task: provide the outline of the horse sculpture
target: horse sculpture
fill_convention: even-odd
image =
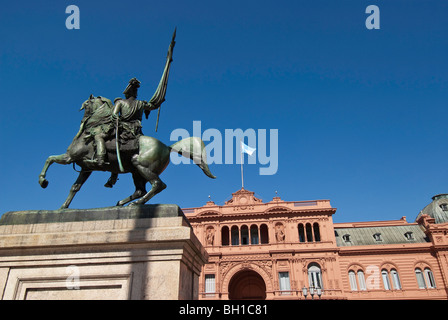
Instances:
[[[111,116],[113,108],[112,102],[108,98],[92,96],[83,103],[81,110],[84,109],[84,117],[79,131],[65,153],[48,157],[42,171],[39,176],[39,183],[43,189],[49,186],[45,176],[49,167],[52,163],[65,164],[77,164],[81,169],[77,179],[71,188],[68,196],[60,209],[68,208],[74,197],[89,177],[93,171],[107,171],[115,175],[122,173],[131,173],[134,181],[135,191],[132,195],[120,201],[115,205],[122,206],[134,200],[130,205],[140,205],[144,204],[157,194],[167,187],[159,177],[169,164],[171,152],[176,152],[188,158],[192,159],[195,164],[199,166],[206,175],[211,178],[216,178],[210,171],[206,159],[205,145],[201,139],[196,137],[190,137],[179,141],[169,146],[152,137],[142,135],[124,143],[120,148],[122,167],[123,171],[121,171],[117,157],[115,135],[111,135],[106,139],[107,161],[104,165],[100,166],[94,161],[96,150],[90,129],[94,128],[99,123],[113,125]],[[148,193],[145,188],[148,181],[152,186]]]

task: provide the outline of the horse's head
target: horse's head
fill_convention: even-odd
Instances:
[[[88,115],[92,114],[99,108],[105,104],[110,108],[112,108],[112,102],[108,99],[100,96],[96,97],[95,97],[91,94],[88,100],[85,101],[80,109],[81,112],[81,110],[85,110],[85,114]]]
[[[80,107],[80,111],[83,110],[84,110],[85,114],[89,114],[93,113],[94,110],[93,109],[95,102],[95,97],[91,94],[88,100],[84,101],[81,108]]]

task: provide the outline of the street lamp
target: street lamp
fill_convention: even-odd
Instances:
[[[317,294],[320,300],[322,294],[322,290],[319,286],[316,290],[317,292]]]
[[[308,288],[306,288],[305,285],[302,289],[302,293],[306,300],[309,290],[309,292],[312,298],[312,300],[314,300],[314,296],[316,293],[319,298],[320,299],[322,295],[322,289],[319,287],[315,288],[312,286],[311,286]]]
[[[303,296],[305,297],[306,300],[307,294],[307,288],[304,286],[302,289]]]

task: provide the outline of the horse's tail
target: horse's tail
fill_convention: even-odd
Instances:
[[[172,152],[176,152],[183,156],[192,160],[197,165],[198,165],[207,176],[214,179],[217,178],[211,172],[208,166],[207,161],[205,145],[201,139],[197,137],[190,137],[181,140],[173,144],[169,147]]]

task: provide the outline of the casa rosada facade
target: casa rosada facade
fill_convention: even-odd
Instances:
[[[405,216],[398,220],[365,222],[333,223],[332,217],[336,211],[327,200],[299,201],[284,201],[279,196],[266,203],[255,197],[254,193],[243,188],[232,194],[232,198],[220,207],[210,200],[203,207],[183,209],[196,235],[209,254],[209,262],[203,266],[199,283],[199,298],[203,300],[274,299],[448,299],[448,194],[434,196],[432,202],[418,214],[415,222],[408,222]]]

